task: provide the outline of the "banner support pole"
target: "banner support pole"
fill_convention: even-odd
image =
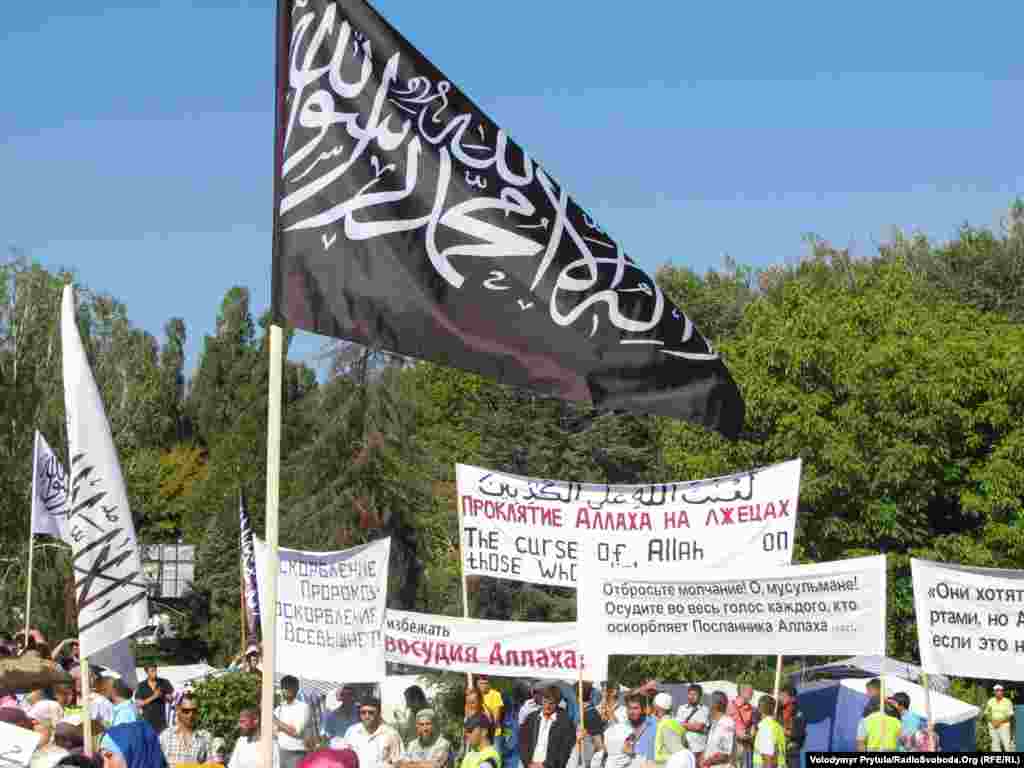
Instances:
[[[928,673],[922,673],[922,681],[924,685],[925,704],[927,723],[927,729],[929,740],[929,751],[931,751],[934,740],[934,729],[932,705],[931,698],[930,679]]]
[[[268,427],[266,493],[266,535],[267,557],[264,578],[266,586],[266,603],[269,609],[262,611],[263,627],[263,666],[261,690],[261,712],[260,753],[266,766],[273,765],[273,748],[274,730],[273,725],[274,689],[276,658],[276,612],[278,584],[279,490],[282,380],[283,356],[282,329],[276,325],[270,325],[270,350],[268,409]]]
[[[773,696],[777,703],[779,698],[783,671],[783,655],[778,655],[777,658],[775,671]]]
[[[460,572],[462,592],[463,618],[469,619],[469,609],[468,586],[463,555],[462,543],[463,527],[463,514],[461,504],[458,498],[456,498],[459,534],[459,556]],[[472,673],[466,672],[467,688],[472,687]]]
[[[32,467],[32,501],[30,507],[29,553],[28,560],[25,619],[25,643],[27,648],[29,636],[31,608],[32,582],[34,562],[34,532],[35,522],[34,518],[35,508],[35,501],[37,497],[37,490],[36,486],[38,471],[39,434],[37,430],[34,440]]]
[[[25,643],[27,648],[29,640],[32,591],[32,585],[34,561],[34,537],[31,531],[31,522],[30,524],[29,549],[28,561],[26,599],[25,622]]]
[[[90,707],[91,677],[90,665],[87,657],[82,656],[80,666],[83,716],[82,716],[84,752],[87,757],[92,757],[94,753],[93,746],[92,720]]]

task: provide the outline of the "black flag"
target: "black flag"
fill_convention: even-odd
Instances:
[[[723,362],[682,311],[666,300],[658,286],[568,194],[566,190],[363,0],[281,0],[279,8],[273,299],[275,315],[297,327],[484,374],[504,382],[602,406],[684,418],[735,436],[743,422],[744,403]]]

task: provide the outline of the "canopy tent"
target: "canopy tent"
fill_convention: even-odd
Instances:
[[[807,721],[806,751],[842,752],[855,752],[857,727],[868,699],[866,693],[867,675],[857,678],[837,680],[829,679],[803,684],[798,690],[798,701]],[[941,749],[945,752],[976,751],[976,719],[981,712],[977,707],[934,690],[930,694],[932,714]],[[884,675],[886,697],[901,691],[910,697],[911,711],[926,719],[925,689],[916,684],[893,675]]]
[[[836,680],[879,677],[883,674],[896,676],[914,682],[923,682],[923,671],[920,667],[901,661],[877,655],[853,657],[828,664],[803,669],[790,675],[790,682],[799,688],[803,684],[821,680]],[[943,693],[948,692],[950,685],[949,679],[941,675],[929,675],[928,686],[932,689]]]

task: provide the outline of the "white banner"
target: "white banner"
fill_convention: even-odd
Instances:
[[[68,494],[66,534],[71,545],[77,594],[78,632],[82,656],[89,657],[146,626],[148,619],[148,585],[142,570],[139,549],[124,482],[101,397],[91,372],[78,330],[72,286],[66,285],[63,293],[61,325],[64,385],[70,462],[70,488]]]
[[[40,737],[35,731],[26,729],[4,722],[0,722],[0,767],[9,768],[28,766],[35,751],[39,745]]]
[[[34,444],[32,490],[31,523],[31,533],[49,535],[70,542],[66,535],[68,478],[59,460],[40,432],[36,431]]]
[[[315,680],[333,680],[357,683],[379,682],[385,675],[384,636],[390,537],[346,550],[320,553],[279,548],[278,599],[276,610],[276,671]],[[268,603],[265,593],[267,549],[262,539],[254,538],[258,583],[265,621]]]
[[[576,681],[580,675],[580,663],[584,664],[583,679],[596,681],[603,680],[607,675],[606,664],[599,663],[594,667],[585,663],[579,653],[576,622],[520,622],[459,618],[392,610],[388,610],[385,633],[386,657],[389,662],[444,671],[511,677],[537,677]]]
[[[885,654],[886,583],[885,556],[879,556],[807,565],[767,568],[732,568],[718,576],[711,569],[689,577],[669,576],[664,568],[620,576],[609,576],[588,551],[577,596],[581,650],[589,659],[607,655],[751,654],[764,655],[832,655]]]
[[[521,477],[461,464],[456,466],[461,526],[461,549],[464,573],[541,584],[575,587],[578,582],[579,549],[585,541],[596,542],[600,559],[611,570],[688,566],[700,568],[743,565],[783,565],[791,563],[800,483],[800,459],[721,478],[676,483],[626,486],[586,484]]]
[[[123,682],[133,689],[138,685],[133,639],[126,638],[89,657],[90,664],[104,667],[116,673]]]
[[[925,672],[973,678],[1024,681],[1024,570],[1010,570],[950,565],[912,559],[911,563],[916,619],[922,668]]]

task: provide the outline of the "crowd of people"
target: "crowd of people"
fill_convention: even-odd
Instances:
[[[806,721],[791,685],[781,687],[779,700],[765,694],[756,700],[752,686],[741,686],[732,699],[720,690],[707,694],[698,683],[687,687],[685,701],[674,701],[670,692],[652,681],[630,691],[608,681],[598,690],[585,681],[577,689],[550,681],[516,681],[505,694],[493,687],[488,676],[479,674],[465,690],[460,740],[453,744],[442,734],[442,721],[421,688],[412,685],[404,694],[408,719],[397,727],[384,722],[380,701],[347,685],[335,690],[323,710],[303,699],[297,678],[282,677],[280,702],[271,715],[275,768],[326,768],[326,763],[313,766],[309,760],[327,749],[341,768],[711,768],[801,768],[800,754],[806,740]],[[231,734],[213,734],[197,726],[198,704],[190,688],[177,692],[154,665],[145,667],[146,678],[133,689],[102,669],[92,673],[89,714],[94,739],[92,752],[103,757],[103,768],[168,768],[199,763],[220,763],[232,768],[263,768],[258,747],[264,718],[256,706],[243,709],[237,717],[237,739],[229,755],[225,747]],[[20,646],[51,657],[71,675],[71,685],[57,685],[22,693],[0,690],[0,722],[36,731],[40,741],[29,768],[51,768],[62,765],[96,768],[85,753],[80,660],[76,641],[70,639],[51,652],[42,639],[22,636]],[[858,751],[932,752],[940,749],[935,730],[911,710],[908,694],[896,692],[882,705],[879,679],[867,683],[868,700],[857,727]],[[993,751],[1010,751],[1013,706],[998,684],[982,714],[988,723]],[[260,674],[260,649],[254,646],[232,664],[232,670]],[[0,637],[0,656],[20,651]],[[129,752],[143,762],[120,764]]]

